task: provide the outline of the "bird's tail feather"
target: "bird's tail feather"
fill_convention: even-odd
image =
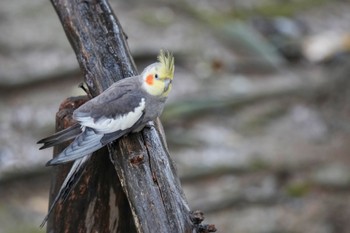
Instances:
[[[58,144],[62,143],[66,141],[74,138],[81,133],[81,129],[79,124],[77,123],[68,128],[58,132],[37,142],[39,144],[45,144],[39,150],[54,146]]]
[[[75,160],[93,152],[104,146],[101,142],[103,135],[98,134],[97,135],[93,129],[86,127],[88,128],[85,128],[84,132],[77,136],[73,142],[56,157],[51,160],[46,164],[47,166],[56,165],[69,162]]]
[[[42,228],[48,220],[49,216],[58,202],[64,202],[67,198],[69,194],[73,189],[78,182],[81,176],[82,175],[86,165],[86,161],[88,161],[91,156],[91,154],[88,155],[76,160],[75,161],[61,186],[61,187],[51,205],[49,208],[48,212],[40,226]]]

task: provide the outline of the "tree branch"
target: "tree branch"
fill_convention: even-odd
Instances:
[[[66,203],[60,204],[48,223],[48,232],[163,232],[191,232],[194,226],[189,216],[189,210],[173,163],[166,148],[166,142],[163,136],[161,124],[157,120],[157,124],[150,124],[142,133],[132,134],[119,140],[108,147],[114,163],[113,168],[107,158],[107,152],[103,150],[94,154],[86,169],[81,181],[73,191]],[[117,80],[137,74],[134,63],[130,55],[123,30],[106,0],[81,1],[77,0],[51,0],[62,23],[67,36],[75,52],[87,85],[92,95],[96,96]],[[67,167],[58,168],[58,180],[54,174],[51,198],[58,189]],[[71,112],[65,115],[58,118],[58,130],[71,123],[63,123],[69,119]],[[64,148],[57,147],[55,154]],[[129,218],[131,209],[133,221]],[[73,100],[73,109],[77,107]],[[121,187],[124,192],[119,192]]]

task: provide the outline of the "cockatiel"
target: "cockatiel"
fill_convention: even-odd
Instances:
[[[72,188],[77,182],[77,178],[84,168],[86,163],[93,152],[128,133],[140,131],[149,122],[160,116],[163,110],[165,102],[172,87],[172,82],[174,75],[174,57],[168,52],[161,50],[157,62],[147,66],[141,74],[118,81],[112,85],[98,96],[88,101],[82,105],[73,112],[73,117],[78,123],[62,131],[56,133],[37,142],[45,144],[40,149],[51,147],[71,139],[75,140],[58,155],[47,163],[48,166],[56,165],[66,163],[71,161],[75,161],[50,208],[41,226],[44,225],[57,202],[65,200]]]

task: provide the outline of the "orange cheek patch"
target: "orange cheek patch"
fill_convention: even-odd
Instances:
[[[150,85],[153,85],[153,80],[154,82],[153,75],[152,76],[151,74],[147,76],[146,79],[146,83]]]

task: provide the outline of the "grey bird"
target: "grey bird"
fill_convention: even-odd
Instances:
[[[73,112],[73,117],[78,123],[64,130],[38,141],[39,144],[43,143],[42,149],[54,146],[69,140],[74,139],[72,143],[54,158],[47,162],[47,166],[57,165],[69,162],[74,161],[71,169],[63,183],[46,216],[41,226],[45,224],[50,214],[58,201],[64,201],[78,180],[84,169],[86,161],[90,158],[92,153],[128,133],[140,131],[149,122],[160,116],[163,110],[165,102],[172,87],[172,82],[174,75],[174,57],[168,52],[166,53],[161,50],[157,62],[147,66],[141,74],[121,80],[115,83],[98,96],[88,101],[82,105]]]

